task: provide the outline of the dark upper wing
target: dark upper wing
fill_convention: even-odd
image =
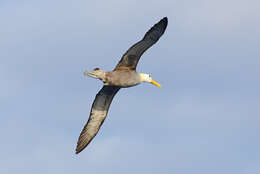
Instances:
[[[84,127],[78,139],[76,151],[76,155],[77,154],[83,150],[91,141],[95,136],[99,130],[107,115],[108,110],[113,98],[118,91],[119,91],[120,87],[112,86],[103,86],[103,87],[98,93],[92,105],[92,106],[89,119],[87,123]]]
[[[156,43],[163,34],[167,26],[168,21],[167,18],[168,17],[165,17],[162,19],[149,30],[145,35],[143,39],[132,46],[123,56],[119,62],[114,70],[122,69],[126,69],[135,70],[138,62],[143,53],[154,44]]]

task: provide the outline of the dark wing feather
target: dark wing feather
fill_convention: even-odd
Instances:
[[[149,30],[145,35],[143,39],[132,46],[123,56],[119,62],[114,70],[124,69],[135,70],[138,62],[143,53],[154,44],[156,43],[163,34],[164,33],[168,23],[167,17],[165,17],[162,19]]]
[[[108,110],[113,98],[118,91],[119,91],[120,87],[112,86],[103,86],[103,87],[98,93],[92,105],[92,106],[89,119],[87,123],[84,127],[78,139],[76,151],[76,155],[77,154],[83,150],[91,141],[95,136],[99,130],[107,115]]]

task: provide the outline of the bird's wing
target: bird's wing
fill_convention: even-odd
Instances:
[[[117,65],[114,70],[124,69],[135,70],[138,62],[143,53],[154,44],[156,43],[163,34],[164,33],[168,23],[167,17],[165,17],[162,19],[149,30],[145,35],[142,40],[133,45],[132,47],[128,49],[128,50],[123,56]]]
[[[78,139],[76,150],[76,154],[77,154],[83,150],[91,141],[95,136],[99,130],[107,115],[108,110],[113,98],[118,91],[119,91],[120,87],[112,86],[103,86],[103,87],[98,93],[95,98],[94,102],[93,102],[89,118],[87,123],[84,127]]]

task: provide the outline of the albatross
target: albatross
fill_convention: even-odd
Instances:
[[[119,62],[113,71],[106,72],[96,67],[92,72],[85,71],[84,74],[85,75],[101,80],[104,84],[101,90],[98,92],[92,105],[89,118],[80,135],[78,139],[76,150],[76,154],[80,153],[92,140],[98,132],[106,117],[111,103],[116,93],[122,88],[126,88],[130,87],[135,86],[143,82],[151,83],[161,88],[161,85],[152,79],[151,75],[144,73],[139,73],[136,71],[136,67],[140,58],[145,51],[158,41],[165,31],[168,23],[167,17],[165,17],[157,23],[144,35],[143,39],[138,42],[128,49]]]

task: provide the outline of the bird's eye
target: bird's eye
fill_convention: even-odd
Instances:
[[[149,75],[149,78],[151,78],[151,75]]]

